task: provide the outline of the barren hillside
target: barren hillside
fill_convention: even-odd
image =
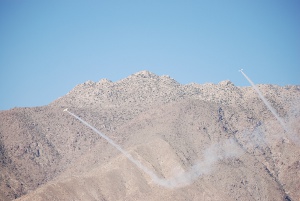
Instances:
[[[147,71],[141,71],[115,83],[103,78],[98,82],[89,81],[78,85],[66,95],[43,107],[27,108],[16,108],[0,112],[0,200],[6,201],[17,198],[22,201],[43,200],[180,200],[286,200],[300,201],[300,86],[257,85],[262,93],[284,121],[288,129],[284,130],[251,87],[239,87],[227,80],[216,84],[191,84],[183,85],[168,76],[159,76]],[[63,110],[67,109],[93,126],[111,139],[145,168],[139,167],[99,135]]]

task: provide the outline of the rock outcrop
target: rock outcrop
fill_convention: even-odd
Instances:
[[[78,85],[66,95],[43,107],[25,108],[17,108],[0,112],[0,200],[6,201],[15,199],[22,200],[289,200],[298,201],[300,197],[300,123],[300,86],[257,85],[263,94],[287,125],[288,131],[284,130],[251,87],[238,87],[228,80],[215,84],[200,84],[194,83],[183,85],[168,76],[159,76],[147,71],[142,71],[116,82],[104,79],[97,82],[89,81]],[[181,175],[178,180],[188,181],[186,185],[172,186],[175,188],[166,188],[156,184],[148,175],[133,164],[105,140],[63,110],[66,108],[76,114],[109,137],[159,177],[175,183],[180,181],[170,180],[177,175]],[[226,148],[228,140],[235,145],[235,151],[230,151]]]

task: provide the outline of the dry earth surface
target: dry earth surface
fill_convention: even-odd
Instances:
[[[89,200],[199,200],[207,201],[238,200],[270,200],[300,201],[300,86],[258,85],[259,89],[286,124],[288,130],[284,130],[251,87],[238,87],[229,81],[224,81],[217,84],[193,84],[182,85],[168,76],[159,76],[143,70],[115,83],[103,78],[98,82],[89,81],[78,85],[69,93],[46,106],[30,108],[16,108],[0,112],[0,200],[5,201],[16,199],[20,201]],[[113,140],[149,170],[155,174],[157,178],[152,177],[134,164],[103,138],[69,114],[63,111],[65,108],[85,120]]]

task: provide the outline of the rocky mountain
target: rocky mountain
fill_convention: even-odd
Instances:
[[[284,129],[251,87],[239,87],[228,81],[223,81],[218,84],[199,84],[195,83],[183,85],[168,76],[159,76],[147,71],[142,71],[116,82],[103,79],[98,82],[89,81],[78,85],[66,95],[43,107],[25,108],[16,108],[0,112],[0,200],[6,201],[15,199],[24,201],[39,200],[246,200],[300,200],[300,86],[257,85],[259,89],[284,122],[288,129]],[[67,109],[100,131],[128,154],[127,157],[101,136],[68,113],[62,110]],[[137,164],[128,159],[129,154]]]

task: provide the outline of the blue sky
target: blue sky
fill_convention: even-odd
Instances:
[[[160,0],[145,0],[95,1],[89,0],[75,1],[61,1],[1,0],[0,5],[0,111],[16,107],[26,107],[46,105],[59,97],[64,95],[78,84],[90,80],[96,81],[105,78],[116,81],[142,70],[148,70],[159,75],[169,75],[184,85],[191,82],[204,83],[210,82],[215,83],[228,79],[238,86],[248,86],[249,84],[237,70],[243,68],[245,73],[257,84],[264,83],[281,85],[300,84],[300,1],[294,0],[242,0],[215,1],[211,0],[196,1]]]

